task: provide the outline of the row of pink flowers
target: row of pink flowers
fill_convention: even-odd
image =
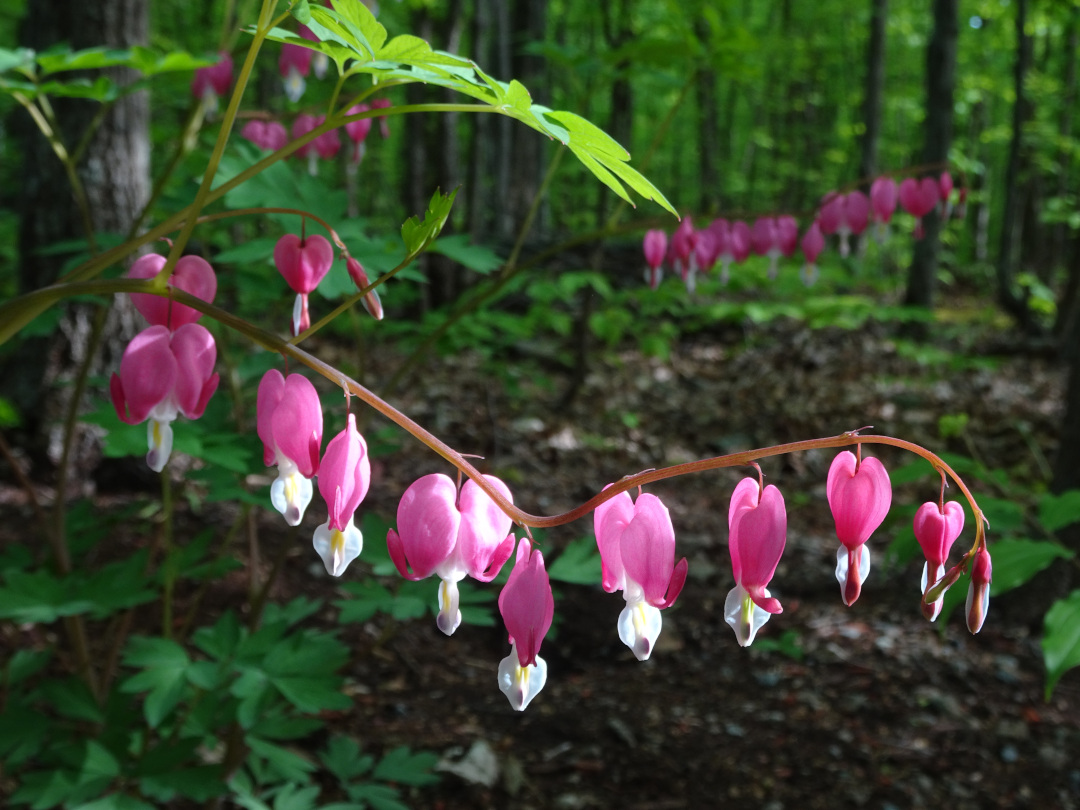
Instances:
[[[466,576],[489,583],[512,556],[515,564],[498,600],[512,651],[498,666],[498,685],[514,708],[522,711],[547,683],[548,666],[538,653],[553,618],[554,601],[542,553],[527,539],[516,540],[510,518],[476,482],[468,479],[460,489],[444,474],[420,477],[404,493],[397,509],[397,528],[387,532],[388,551],[399,572],[410,580],[439,576],[437,627],[451,636],[462,623],[457,584]],[[371,466],[366,443],[357,429],[354,414],[322,453],[323,413],[316,388],[305,376],[269,370],[259,384],[256,425],[266,465],[278,467],[269,498],[289,525],[299,525],[313,496],[315,477],[329,516],[313,533],[313,546],[331,575],[340,577],[364,546],[354,515],[370,488]],[[179,413],[198,419],[217,384],[213,338],[197,321],[198,311],[149,295],[136,304],[153,325],[132,341],[112,382],[114,403],[121,418],[132,423],[151,419],[149,463],[160,472],[169,453],[164,441],[155,437]],[[602,586],[608,593],[621,592],[625,603],[616,625],[620,639],[640,661],[650,658],[662,626],[662,610],[674,604],[686,583],[687,559],[675,560],[675,534],[669,511],[656,495],[621,492],[594,510],[593,527],[602,564]],[[783,496],[775,485],[764,486],[759,474],[736,485],[728,509],[729,549],[735,586],[727,595],[723,613],[741,645],[749,646],[768,619],[784,610],[769,588],[786,545],[787,519]],[[888,514],[892,498],[890,478],[880,461],[843,450],[831,463],[825,487],[839,542],[835,573],[845,605],[854,604],[871,569],[867,542]],[[947,571],[947,558],[964,525],[963,508],[944,499],[923,504],[914,517],[914,532],[926,558],[920,588],[925,616],[932,621],[940,614],[944,591],[928,603],[929,589],[952,585],[968,564],[972,573],[966,608],[969,630],[979,632],[987,612],[992,563],[984,546]],[[314,289],[320,270],[307,260],[305,240],[292,236],[278,245],[290,258],[279,263],[297,288]],[[184,257],[169,283],[211,301],[216,287],[211,268],[196,257]],[[164,257],[146,256],[131,273],[146,278],[164,266]],[[486,483],[510,503],[513,495],[500,479],[485,475]],[[313,254],[324,260],[326,251],[318,247]]]
[[[680,276],[691,293],[695,290],[697,272],[709,272],[719,261],[721,283],[727,283],[731,264],[744,262],[751,253],[770,258],[769,278],[777,277],[779,258],[791,256],[801,247],[805,260],[801,273],[805,282],[810,285],[817,277],[816,261],[826,247],[826,237],[837,235],[841,257],[850,254],[850,237],[862,235],[871,223],[877,223],[879,239],[883,239],[898,204],[916,219],[914,234],[917,239],[923,236],[922,218],[937,207],[945,219],[952,214],[951,200],[954,184],[950,174],[944,171],[939,177],[907,178],[898,184],[892,177],[881,176],[871,184],[869,196],[858,190],[843,194],[832,192],[825,197],[813,220],[800,237],[798,221],[792,216],[760,217],[752,224],[718,218],[704,229],[695,230],[690,217],[685,217],[670,238],[661,230],[650,230],[644,235],[643,248],[646,264],[646,280],[653,289],[659,286],[665,264]],[[960,189],[956,216],[962,217],[967,190]]]

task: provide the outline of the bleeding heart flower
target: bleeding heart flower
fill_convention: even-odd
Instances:
[[[387,116],[383,115],[378,117],[381,135],[384,140],[390,137],[390,131]],[[371,101],[370,105],[372,109],[386,109],[392,106],[389,99],[382,98]]]
[[[309,74],[313,57],[316,51],[304,46],[287,43],[282,46],[279,61],[279,72],[282,77],[285,94],[294,104],[302,97],[306,87],[305,77]],[[317,39],[306,26],[300,25],[300,35],[307,39]]]
[[[873,221],[877,223],[876,236],[879,243],[884,241],[888,233],[888,225],[896,209],[898,197],[898,188],[896,182],[890,177],[883,176],[876,179],[871,186],[870,197],[871,212]]]
[[[736,488],[729,504],[729,548],[736,585],[727,595],[724,612],[725,620],[733,629],[741,646],[749,646],[771,615],[783,612],[779,601],[772,597],[767,587],[773,576],[785,546],[787,522],[785,503],[779,490],[773,484],[762,489],[760,481],[745,477]]]
[[[192,95],[201,101],[207,114],[214,114],[218,108],[218,98],[227,94],[232,81],[233,63],[230,55],[223,50],[219,55],[219,60],[213,65],[195,70],[191,87]]]
[[[173,331],[186,324],[195,322],[203,315],[199,310],[177,303],[170,298],[145,293],[132,293],[130,297],[134,306],[151,325],[162,325]],[[211,304],[216,296],[217,282],[215,272],[205,260],[198,256],[188,255],[179,259],[167,283],[171,287],[182,290]],[[126,276],[135,279],[146,279],[155,277],[166,264],[167,258],[159,254],[146,254],[134,262]]]
[[[914,233],[915,239],[921,239],[924,234],[922,218],[931,212],[938,203],[940,196],[939,187],[937,181],[931,177],[924,178],[920,181],[909,177],[902,181],[899,188],[899,197],[901,206],[910,214],[916,218],[916,227]]]
[[[643,242],[644,255],[648,268],[646,272],[646,280],[652,289],[657,289],[663,276],[662,266],[668,246],[667,234],[663,230],[655,229],[646,232]]]
[[[689,291],[693,292],[695,285],[695,276],[698,269],[694,252],[697,239],[697,235],[690,217],[686,216],[681,220],[680,224],[673,234],[670,245],[670,262],[674,271],[678,273],[686,285]]]
[[[271,487],[271,502],[291,526],[299,525],[313,494],[312,479],[318,471],[323,428],[323,417],[317,391],[307,378],[299,374],[290,374],[286,379],[277,369],[270,369],[262,378],[257,393],[257,432],[264,445],[264,463],[268,466],[277,465],[279,475]]]
[[[891,483],[885,467],[875,458],[863,458],[860,462],[851,451],[842,451],[833,460],[827,477],[827,496],[836,526],[836,533],[842,545],[838,550],[836,574],[845,604],[849,606],[856,601],[870,569],[870,552],[864,545],[884,519],[891,505]]]
[[[119,374],[113,373],[110,382],[111,398],[118,417],[127,424],[137,424],[149,419],[147,465],[156,472],[161,472],[170,457],[173,441],[172,423],[180,413],[190,419],[200,418],[218,385],[219,377],[213,370],[216,359],[216,347],[212,334],[199,324],[188,323],[171,332],[164,325],[154,325],[135,336],[126,348],[121,361]]]
[[[944,510],[939,502],[925,502],[916,512],[914,518],[914,533],[926,559],[922,574],[921,587],[923,594],[945,575],[945,564],[951,547],[962,531],[965,519],[963,508],[958,502],[950,501],[944,504]],[[943,609],[944,590],[941,596],[932,603],[923,605],[923,612],[927,619],[934,621]]]
[[[685,558],[675,565],[675,535],[668,510],[654,494],[640,494],[635,504],[628,492],[621,492],[594,510],[594,530],[602,562],[602,585],[609,594],[622,589],[626,605],[620,615],[617,626],[620,638],[634,653],[639,660],[647,660],[650,656],[662,626],[661,609],[672,606],[682,589],[687,575],[687,562]]]
[[[825,247],[825,239],[816,220],[810,226],[805,233],[801,241],[801,246],[806,262],[800,272],[801,278],[807,286],[813,285],[818,276],[818,269],[816,265],[816,260]]]
[[[403,495],[397,511],[398,531],[389,530],[387,540],[389,555],[403,577],[417,582],[435,573],[442,579],[438,596],[440,608],[436,625],[447,635],[451,635],[461,623],[458,583],[467,575],[486,583],[496,576],[514,550],[514,537],[510,532],[512,521],[472,479],[466,481],[459,494],[452,480],[441,474],[429,474],[415,481]],[[512,503],[511,492],[499,478],[486,475],[485,480]]]
[[[371,469],[366,442],[356,428],[355,415],[350,412],[346,428],[330,440],[320,465],[318,481],[319,491],[328,507],[329,516],[327,522],[319,526],[314,532],[313,545],[323,562],[328,573],[336,577],[340,576],[351,562],[361,553],[363,542],[362,532],[354,524],[354,513],[368,492],[371,478]]]
[[[276,151],[284,147],[290,138],[283,124],[276,121],[252,120],[246,123],[241,131],[241,136],[250,141],[264,151]]]
[[[545,685],[547,676],[547,663],[537,654],[553,619],[554,601],[542,553],[532,549],[528,539],[522,538],[519,543],[514,567],[499,597],[499,608],[507,629],[512,649],[510,655],[501,661],[498,671],[499,688],[506,696],[515,710],[523,711]]]
[[[274,261],[278,270],[297,295],[292,318],[292,335],[298,335],[310,327],[310,316],[308,310],[308,295],[313,292],[332,266],[333,260],[333,248],[325,238],[319,235],[313,235],[302,238],[294,234],[286,234],[279,239],[274,250]]]
[[[372,126],[372,118],[363,118],[344,124],[346,134],[353,143],[354,147],[350,165],[357,166],[361,162],[364,152],[364,143]],[[347,115],[351,116],[369,111],[371,106],[364,104],[357,104],[348,110]]]

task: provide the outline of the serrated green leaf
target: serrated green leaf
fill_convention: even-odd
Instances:
[[[19,47],[14,49],[0,48],[0,74],[9,70],[16,70],[23,71],[32,68],[35,58],[35,51],[31,49]]]
[[[196,802],[204,802],[224,794],[227,789],[222,777],[222,767],[218,764],[181,768],[163,773],[147,775],[139,779],[140,789],[145,795],[161,803],[170,802],[178,795]]]
[[[308,779],[308,774],[315,770],[315,766],[310,760],[298,753],[258,738],[248,733],[244,739],[252,754],[263,758],[271,765],[278,774],[286,779],[305,783]]]
[[[319,786],[304,786],[293,783],[284,786],[275,798],[273,810],[314,810],[320,790]]]
[[[1070,559],[1074,556],[1073,552],[1058,544],[1049,542],[1019,539],[998,541],[989,546],[993,564],[993,575],[990,592],[993,597],[1020,586],[1027,582],[1039,572],[1058,559]]]
[[[47,679],[39,689],[53,711],[64,717],[96,723],[101,723],[105,719],[103,710],[82,680],[72,677],[65,679]]]
[[[173,641],[161,638],[134,637],[129,641],[124,660],[128,666],[143,667],[142,671],[129,678],[121,684],[121,691],[129,693],[147,692],[143,705],[144,716],[150,728],[157,728],[181,700],[187,687],[187,671],[190,661],[184,649]]]
[[[429,251],[443,255],[477,273],[483,275],[489,274],[502,266],[504,259],[488,247],[481,245],[472,244],[467,234],[458,234],[451,236],[442,236],[428,247]]]
[[[440,777],[432,771],[439,758],[436,753],[424,751],[413,753],[408,746],[402,746],[389,751],[377,764],[373,773],[374,778],[387,781],[419,786],[437,783]]]
[[[333,0],[333,7],[343,21],[353,24],[361,31],[372,49],[372,53],[378,52],[386,41],[387,35],[386,29],[378,21],[369,9],[362,3],[353,2],[353,0]]]
[[[6,670],[0,677],[6,685],[13,686],[31,677],[45,667],[50,661],[52,657],[52,647],[42,650],[16,650],[7,663]]]
[[[319,757],[327,768],[343,785],[351,782],[369,771],[374,763],[374,758],[370,756],[361,756],[361,747],[355,739],[335,734],[329,741],[326,750]]]
[[[410,810],[410,808],[399,800],[401,794],[396,789],[388,785],[368,783],[346,787],[346,791],[352,799],[364,802],[365,806],[369,806],[375,810]]]
[[[71,808],[71,810],[155,810],[154,806],[135,797],[125,794],[118,793],[109,795],[84,804],[79,804]]]
[[[392,61],[412,63],[423,59],[433,53],[430,45],[424,40],[418,37],[410,35],[399,35],[390,40],[382,47],[378,51],[375,58],[381,61]]]
[[[524,114],[528,114],[532,106],[532,99],[530,93],[521,83],[516,80],[512,80],[507,89],[502,103],[519,111]]]
[[[595,584],[601,580],[601,559],[595,541],[592,537],[583,537],[571,542],[553,561],[548,567],[549,579],[576,584]]]
[[[114,755],[100,743],[94,740],[88,740],[86,744],[85,756],[82,763],[81,778],[112,778],[120,775],[120,764]]]
[[[241,629],[239,620],[235,613],[227,610],[211,628],[199,628],[194,634],[192,639],[194,644],[211,657],[222,659],[229,657],[234,654],[241,638]]]
[[[1058,495],[1047,493],[1040,501],[1038,511],[1040,524],[1049,532],[1055,532],[1080,520],[1080,490],[1073,489]]]
[[[1080,588],[1052,605],[1044,620],[1044,636],[1042,642],[1043,655],[1047,673],[1044,699],[1049,700],[1055,686],[1064,673],[1080,664]]]
[[[292,14],[297,21],[302,24],[308,24],[311,20],[311,10],[308,0],[299,0],[291,10]]]

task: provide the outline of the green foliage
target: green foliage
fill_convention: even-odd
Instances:
[[[1054,603],[1046,615],[1042,646],[1047,675],[1045,690],[1045,697],[1048,702],[1054,687],[1065,672],[1080,665],[1080,589],[1073,591],[1069,596]]]
[[[466,59],[432,49],[425,41],[410,35],[401,35],[388,40],[386,30],[365,6],[355,3],[336,3],[333,8],[303,4],[293,12],[299,21],[301,15],[320,41],[313,42],[282,29],[271,30],[268,39],[289,43],[324,53],[334,62],[343,77],[363,73],[371,75],[376,82],[399,80],[416,81],[453,90],[475,99],[563,143],[603,183],[625,200],[631,202],[628,188],[675,214],[675,210],[655,186],[628,164],[629,153],[593,124],[570,112],[555,111],[534,102],[524,86],[515,80],[508,83],[495,80]]]
[[[601,581],[601,560],[594,537],[586,536],[577,539],[568,544],[547,566],[549,576],[551,580],[574,584],[591,585]]]
[[[214,60],[201,59],[182,51],[161,53],[139,46],[128,49],[97,47],[74,51],[62,44],[39,53],[27,48],[8,49],[0,48],[0,90],[10,93],[18,93],[30,100],[43,96],[82,98],[102,102],[112,101],[122,95],[144,88],[148,79],[167,72],[189,71],[212,64]],[[140,72],[145,79],[121,85],[109,76],[101,75],[92,78],[84,76],[65,80],[57,75],[73,71],[101,70],[107,68],[128,68]]]

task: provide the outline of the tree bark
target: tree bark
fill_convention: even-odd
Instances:
[[[149,198],[149,101],[145,90],[121,97],[106,115],[88,143],[78,172],[86,192],[93,231],[125,234]],[[60,419],[67,406],[70,383],[89,351],[93,305],[73,304],[65,308],[56,334],[46,341],[26,340],[4,373],[5,385],[27,418],[27,440],[39,445],[45,439],[53,462],[60,456]],[[43,255],[42,250],[63,241],[87,236],[62,165],[40,134],[21,113],[17,125],[24,145],[18,275],[22,292],[46,285],[58,277],[67,256]],[[149,37],[148,3],[143,0],[104,0],[92,4],[74,0],[35,0],[22,23],[19,40],[37,51],[65,41],[75,50],[95,46],[124,47],[147,44]],[[123,295],[111,309],[104,328],[101,351],[90,367],[90,374],[100,374],[119,363],[124,346],[139,326],[129,301]],[[69,147],[78,143],[100,108],[96,102],[56,98],[53,103],[63,139]],[[93,462],[95,442],[87,434],[79,438],[73,457],[77,466],[85,467]],[[122,83],[134,78],[116,71],[112,77]]]
[[[958,0],[933,0],[934,27],[927,51],[927,109],[923,163],[940,163],[948,160],[953,128],[953,96],[955,80],[958,28]],[[922,240],[917,241],[908,280],[905,302],[910,305],[929,307],[933,306],[939,247],[940,220],[935,211],[923,218],[925,234]]]
[[[861,141],[861,150],[859,174],[860,178],[870,179],[877,173],[878,144],[880,136],[885,75],[886,29],[888,0],[871,0],[871,16],[866,59],[867,70],[863,109],[864,132]]]
[[[1025,329],[1031,328],[1030,314],[1026,302],[1018,293],[1015,287],[1015,247],[1020,241],[1021,218],[1020,179],[1021,171],[1023,126],[1029,115],[1029,105],[1025,97],[1024,82],[1032,61],[1033,39],[1025,32],[1027,0],[1016,0],[1016,24],[1017,48],[1014,75],[1015,101],[1013,111],[1012,134],[1005,180],[1005,197],[998,259],[996,265],[999,304]]]

